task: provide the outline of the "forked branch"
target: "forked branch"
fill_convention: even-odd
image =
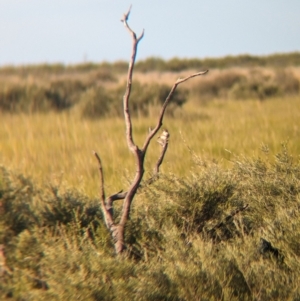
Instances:
[[[126,88],[123,99],[123,107],[126,130],[126,139],[129,150],[133,153],[135,160],[136,172],[131,184],[126,192],[121,191],[106,198],[105,198],[103,169],[100,157],[95,151],[94,154],[98,162],[100,179],[100,188],[101,206],[107,228],[110,230],[114,242],[116,254],[119,254],[123,252],[125,248],[124,240],[125,226],[130,214],[130,208],[134,197],[139,187],[144,174],[144,161],[147,150],[150,143],[153,138],[158,132],[163,124],[163,118],[167,107],[178,85],[194,77],[206,74],[208,70],[196,73],[182,79],[180,78],[175,82],[169,94],[163,104],[155,127],[149,130],[149,132],[141,149],[134,143],[131,117],[129,107],[129,102],[132,84],[132,77],[137,51],[138,45],[144,35],[144,29],[138,38],[134,32],[129,26],[127,22],[130,14],[131,6],[126,14],[124,14],[121,20],[126,28],[129,32],[132,38],[132,51],[128,69]],[[160,155],[154,169],[154,175],[151,180],[155,179],[158,173],[168,147],[169,139],[170,136],[168,131],[164,130],[158,140],[159,143],[162,147]],[[120,220],[118,223],[114,221],[113,208],[113,201],[124,199]]]

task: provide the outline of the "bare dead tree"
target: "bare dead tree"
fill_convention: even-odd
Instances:
[[[141,148],[134,143],[132,131],[132,123],[129,108],[129,101],[131,92],[133,71],[137,52],[138,45],[144,35],[144,29],[138,38],[136,34],[127,23],[131,9],[131,6],[126,14],[124,14],[121,20],[131,36],[132,40],[132,51],[128,69],[126,90],[123,99],[123,107],[126,130],[126,137],[128,148],[133,154],[135,159],[136,173],[127,191],[125,192],[121,191],[106,198],[104,187],[104,174],[100,157],[95,151],[94,154],[98,162],[100,179],[100,192],[101,206],[105,222],[107,227],[111,233],[113,240],[116,254],[119,254],[123,252],[125,248],[124,240],[125,226],[130,214],[131,205],[142,180],[144,173],[144,160],[149,145],[154,136],[158,133],[163,124],[163,118],[167,107],[178,85],[194,77],[206,74],[208,70],[190,75],[184,78],[180,78],[175,82],[163,104],[156,124],[153,129],[150,128],[144,143]],[[170,133],[165,129],[159,138],[158,141],[162,148],[160,155],[154,169],[154,177],[159,173],[159,168],[163,161],[168,145]],[[123,200],[123,206],[120,219],[117,223],[115,220],[113,212],[113,203],[118,200]]]

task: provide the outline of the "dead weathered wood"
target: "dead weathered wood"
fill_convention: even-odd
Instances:
[[[119,254],[123,252],[125,248],[124,240],[125,226],[130,214],[130,210],[132,202],[141,183],[145,171],[144,168],[144,162],[147,150],[150,143],[153,138],[159,131],[163,124],[163,118],[167,107],[175,91],[180,84],[194,77],[206,74],[208,70],[190,75],[184,78],[180,78],[175,82],[163,104],[159,115],[157,121],[156,125],[153,129],[149,129],[149,132],[141,149],[136,145],[133,138],[132,123],[129,107],[129,103],[132,84],[132,78],[138,45],[144,35],[144,31],[137,37],[136,33],[130,28],[127,22],[131,11],[131,5],[128,12],[124,14],[121,20],[131,36],[132,40],[132,48],[131,57],[128,68],[126,88],[123,99],[123,108],[126,131],[126,139],[129,150],[133,153],[135,160],[135,167],[136,173],[127,191],[123,192],[121,191],[106,198],[105,199],[104,182],[104,177],[101,159],[95,151],[94,154],[98,162],[100,179],[100,192],[101,206],[106,225],[112,236],[116,253]],[[154,179],[158,173],[168,147],[169,137],[170,136],[168,131],[164,129],[158,141],[162,147],[160,155],[154,168],[154,176],[150,179]],[[116,223],[113,212],[113,202],[117,200],[123,200],[123,206],[120,220]]]

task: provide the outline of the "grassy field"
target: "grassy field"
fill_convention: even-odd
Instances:
[[[109,192],[113,192],[123,187],[132,176],[134,172],[134,163],[132,154],[128,150],[124,136],[125,129],[123,120],[119,118],[112,118],[97,120],[82,119],[71,112],[66,113],[56,113],[25,115],[19,114],[15,115],[1,114],[0,141],[0,163],[31,177],[42,184],[54,179],[64,182],[71,186],[79,187],[88,195],[93,196],[97,195],[98,182],[97,165],[92,153],[93,149],[99,152],[104,164],[107,188]],[[300,152],[300,97],[270,99],[263,102],[254,100],[240,101],[214,101],[198,104],[192,101],[187,103],[177,114],[178,118],[165,117],[164,125],[171,133],[170,146],[165,161],[162,167],[164,172],[171,172],[184,177],[189,174],[193,167],[193,154],[210,161],[214,160],[227,167],[235,156],[244,156],[257,157],[262,155],[261,146],[267,146],[270,150],[270,160],[281,148],[282,143],[287,143],[290,152],[297,156]],[[140,146],[150,126],[154,126],[156,118],[154,113],[151,117],[134,119],[134,135],[137,142]],[[146,164],[150,173],[159,151],[159,145],[154,141],[150,149]]]
[[[134,159],[126,145],[124,120],[113,114],[115,105],[122,106],[122,100],[112,103],[112,96],[119,96],[124,77],[98,70],[96,66],[86,66],[87,69],[66,69],[62,66],[42,66],[31,70],[34,77],[27,76],[28,69],[6,68],[0,70],[0,107],[0,299],[17,301],[66,300],[98,301],[103,300],[171,300],[178,301],[211,300],[300,301],[300,122],[299,70],[291,67],[287,70],[249,69],[213,70],[209,76],[189,82],[183,94],[177,98],[178,104],[165,116],[163,128],[167,128],[171,135],[168,149],[158,181],[140,187],[133,203],[130,218],[126,226],[125,237],[126,251],[116,258],[110,235],[105,227],[100,207],[98,166],[92,150],[97,151],[102,159],[107,195],[126,189],[135,172]],[[166,72],[161,74],[155,71],[137,74],[138,88],[133,94],[135,102],[140,96],[144,102],[136,103],[133,121],[134,141],[141,146],[148,132],[156,123],[158,106],[156,99],[166,88],[155,84],[156,79],[170,87],[179,73]],[[145,179],[150,176],[161,149],[154,139],[147,154]],[[117,222],[122,202],[114,207]],[[97,115],[82,115],[83,107],[90,113],[97,110]],[[102,108],[103,102],[107,111],[103,115]],[[175,59],[172,69],[179,63]],[[94,106],[97,100],[101,106]]]

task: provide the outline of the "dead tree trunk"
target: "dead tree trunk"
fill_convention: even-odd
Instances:
[[[129,102],[132,84],[132,77],[138,45],[144,35],[144,30],[138,38],[135,33],[127,23],[131,8],[123,16],[122,21],[125,27],[129,32],[132,38],[132,52],[127,75],[127,84],[123,100],[123,106],[126,129],[126,137],[128,148],[133,154],[135,158],[136,174],[132,181],[130,186],[126,192],[121,191],[106,198],[104,188],[104,178],[102,164],[99,156],[95,151],[94,153],[97,159],[99,167],[100,181],[101,206],[105,222],[107,227],[111,233],[115,248],[116,255],[123,252],[125,248],[124,238],[125,232],[125,226],[130,214],[130,210],[132,202],[139,187],[144,174],[144,161],[148,147],[152,139],[158,132],[162,126],[165,111],[178,85],[194,77],[206,74],[208,70],[196,73],[182,79],[180,78],[175,82],[161,109],[156,125],[152,130],[151,127],[145,141],[141,149],[134,142],[132,132],[132,126],[131,117],[129,109]],[[154,177],[158,174],[160,165],[161,165],[168,146],[169,134],[167,130],[164,130],[158,141],[162,147],[161,153],[155,166],[154,171]],[[117,200],[123,200],[123,206],[120,219],[118,222],[114,220],[113,209],[113,202]]]

